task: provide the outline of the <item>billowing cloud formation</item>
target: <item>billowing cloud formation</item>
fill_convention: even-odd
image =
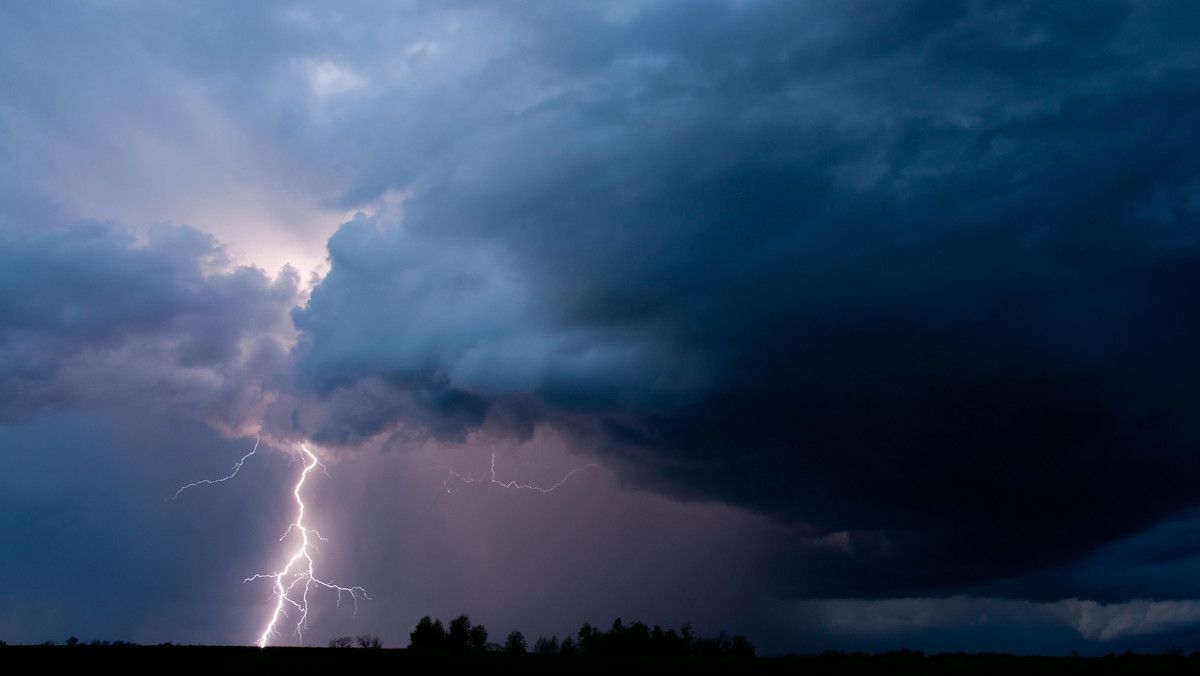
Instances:
[[[222,249],[211,236],[186,227],[162,225],[150,229],[146,245],[137,245],[131,235],[105,224],[85,223],[74,226],[0,234],[0,315],[0,422],[23,422],[43,408],[99,405],[114,401],[198,418],[233,434],[251,432],[285,367],[290,332],[287,312],[299,299],[296,274],[286,272],[273,281],[255,267],[230,267]]]
[[[358,176],[347,206],[403,193],[403,204],[347,223],[330,241],[331,272],[294,320],[302,333],[300,380],[351,411],[302,431],[346,443],[408,426],[455,438],[491,417],[562,425],[593,441],[631,482],[678,497],[727,501],[840,538],[844,547],[794,546],[805,562],[786,590],[799,595],[870,595],[958,590],[1064,563],[1194,504],[1200,477],[1195,420],[1200,394],[1194,381],[1200,248],[1194,229],[1200,206],[1200,103],[1193,81],[1197,50],[1181,41],[1197,18],[1193,9],[1102,2],[1084,14],[1008,3],[917,2],[894,5],[655,5],[608,18],[575,8],[507,16],[481,64],[427,96],[421,124],[378,130],[395,156],[382,155]]]

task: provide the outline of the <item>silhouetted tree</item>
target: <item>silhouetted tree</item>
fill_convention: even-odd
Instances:
[[[681,624],[680,634],[683,640],[686,651],[691,651],[693,648],[693,644],[696,638],[690,621]]]
[[[362,648],[377,649],[382,648],[382,643],[379,637],[376,635],[363,634],[356,637],[357,644]]]
[[[559,652],[559,648],[558,641],[556,636],[546,637],[539,635],[534,644],[534,652],[538,654],[555,654]]]
[[[488,649],[488,632],[483,624],[471,626],[468,637],[468,645],[471,650],[476,651],[483,651]]]
[[[70,646],[75,646],[79,644],[80,640],[76,637],[72,635],[64,641],[65,645]]]
[[[579,630],[577,634],[579,650],[586,654],[595,654],[601,651],[604,636],[603,632],[598,630],[588,623],[584,623]]]
[[[440,620],[434,620],[429,616],[424,616],[418,623],[415,628],[410,634],[410,648],[421,649],[440,649],[445,647],[447,639],[447,634]]]
[[[565,637],[561,643],[559,653],[565,655],[574,655],[577,651],[575,641],[570,637]]]
[[[464,614],[457,617],[450,622],[447,638],[447,646],[450,650],[459,651],[464,651],[468,648],[468,644],[470,636],[471,623],[468,615]]]
[[[352,648],[354,644],[354,640],[349,636],[343,636],[331,640],[329,643],[329,648]]]
[[[504,645],[504,651],[511,653],[527,653],[527,645],[526,640],[522,633],[518,630],[513,630],[508,636]]]

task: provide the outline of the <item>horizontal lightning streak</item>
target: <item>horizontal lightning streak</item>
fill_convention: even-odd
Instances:
[[[518,483],[515,479],[505,482],[496,479],[495,453],[492,453],[488,478],[475,479],[470,472],[459,473],[449,468],[449,476],[442,482],[448,493],[452,492],[448,483],[454,478],[465,483],[487,483],[508,489],[515,489],[530,490],[544,493],[548,493],[556,489],[574,475],[592,468],[599,468],[598,464],[592,463],[573,469],[565,475],[557,482],[548,488]]]

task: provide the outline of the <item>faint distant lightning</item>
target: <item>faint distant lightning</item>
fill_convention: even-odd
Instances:
[[[591,463],[573,469],[565,475],[557,482],[548,488],[517,483],[516,479],[504,482],[495,478],[496,471],[495,466],[496,454],[492,452],[490,467],[487,478],[475,479],[471,472],[456,472],[451,468],[447,477],[443,482],[443,486],[448,492],[452,492],[449,486],[450,479],[456,479],[465,483],[488,483],[509,489],[517,489],[530,490],[545,493],[553,491],[575,474],[585,471],[591,468],[598,468],[599,464]]]
[[[339,606],[343,593],[348,593],[354,602],[356,615],[359,598],[370,599],[362,587],[344,587],[319,579],[315,573],[315,565],[310,552],[310,534],[324,541],[328,541],[316,531],[303,525],[305,507],[301,494],[301,490],[311,470],[318,466],[325,468],[307,447],[301,445],[304,468],[293,490],[298,509],[297,517],[280,538],[280,542],[295,530],[300,534],[300,544],[282,570],[272,573],[259,573],[245,579],[244,583],[263,578],[274,579],[275,608],[267,625],[256,643],[260,648],[265,647],[271,638],[278,635],[276,627],[282,616],[287,618],[287,606],[293,607],[299,613],[294,632],[298,641],[302,642],[304,629],[307,625],[309,594],[314,585],[337,591]]]
[[[349,594],[354,602],[356,615],[360,598],[370,600],[364,588],[356,586],[343,587],[316,577],[315,566],[310,549],[309,534],[328,543],[317,531],[304,525],[305,506],[301,494],[301,490],[311,470],[319,466],[325,472],[325,467],[305,445],[301,445],[300,455],[303,460],[303,469],[293,491],[298,510],[296,519],[279,538],[281,542],[294,532],[298,532],[300,537],[299,545],[282,570],[272,573],[259,573],[245,579],[243,583],[265,578],[274,580],[275,607],[264,630],[256,642],[257,647],[265,647],[270,639],[278,635],[276,627],[282,617],[288,617],[287,610],[289,606],[299,613],[294,632],[298,642],[303,641],[303,629],[307,627],[309,593],[313,587],[323,587],[337,592],[339,606],[343,594]],[[181,487],[167,500],[174,500],[185,490],[199,485],[220,483],[236,477],[245,461],[257,451],[260,439],[256,439],[254,448],[237,462],[229,475],[219,479],[198,481]]]

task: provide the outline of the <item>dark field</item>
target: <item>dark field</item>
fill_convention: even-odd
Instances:
[[[795,674],[1077,674],[1200,674],[1200,657],[1125,655],[1093,658],[1073,657],[1018,657],[1002,655],[984,655],[836,657],[818,656],[759,658],[605,656],[513,654],[495,652],[462,654],[394,649],[367,650],[359,649],[168,646],[10,646],[0,648],[0,671],[6,674],[115,671],[119,673],[148,671],[152,673],[207,674],[224,671],[270,673],[293,671],[300,673],[516,673]]]

